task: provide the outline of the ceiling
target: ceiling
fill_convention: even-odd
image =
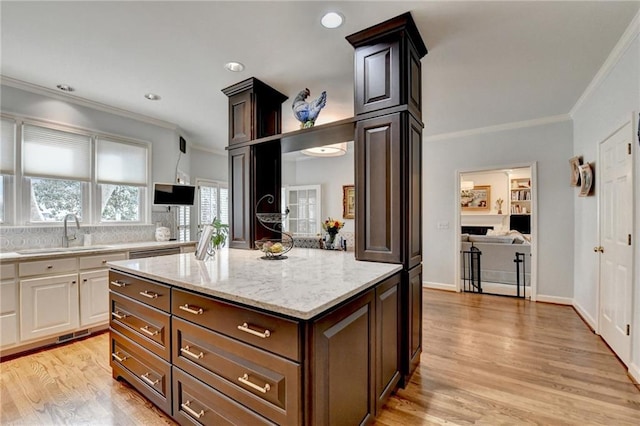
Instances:
[[[308,86],[312,99],[325,89],[329,99],[316,124],[353,116],[353,49],[344,37],[410,10],[430,53],[423,59],[423,88],[425,136],[435,135],[568,113],[592,80],[639,9],[640,1],[565,2],[495,2],[425,1],[361,2],[307,1],[287,2],[141,1],[119,2],[1,2],[1,75],[51,89],[62,82],[76,88],[72,95],[176,124],[192,145],[220,151],[227,145],[227,98],[220,90],[249,77],[258,78],[290,97],[283,105],[283,131],[297,130],[298,125],[289,112],[296,93]],[[329,31],[318,23],[327,10],[337,10],[346,17],[344,26]],[[226,61],[241,61],[246,67],[242,73],[232,73],[223,68]],[[163,97],[160,101],[148,101],[142,96],[150,91]]]

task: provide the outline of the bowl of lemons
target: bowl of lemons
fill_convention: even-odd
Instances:
[[[265,254],[261,259],[272,260],[278,260],[287,258],[283,255],[286,253],[292,248],[292,244],[286,240],[266,239],[255,241],[256,248]]]

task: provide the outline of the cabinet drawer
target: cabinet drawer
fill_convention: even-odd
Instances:
[[[181,424],[210,425],[276,425],[257,414],[190,376],[174,366],[172,369],[173,381],[173,417]]]
[[[19,264],[19,273],[20,277],[32,276],[46,274],[54,274],[66,272],[75,272],[77,267],[77,258],[74,257],[70,258],[24,262]]]
[[[172,322],[173,332],[173,364],[179,367],[230,397],[279,424],[297,425],[302,423],[299,412],[301,401],[301,370],[300,365],[286,359],[261,350],[180,319],[173,317]]]
[[[172,293],[172,313],[183,318],[213,330],[266,350],[279,354],[293,360],[300,361],[299,336],[299,323],[293,321],[218,301],[211,298],[173,288]]]
[[[115,374],[124,370],[125,374],[120,374],[162,410],[170,414],[171,406],[171,365],[167,363],[118,333],[111,331],[111,360],[110,364]]]
[[[166,360],[170,360],[170,316],[163,312],[144,305],[133,300],[123,297],[112,292],[110,295],[110,327],[159,356]]]
[[[110,271],[109,278],[109,284],[110,290],[117,292],[169,313],[170,305],[170,287],[126,274],[119,273],[114,271]]]
[[[15,278],[15,265],[16,264],[13,263],[9,264],[4,264],[0,265],[0,279],[4,280],[7,279],[11,279]]]
[[[15,312],[17,307],[17,282],[11,280],[0,282],[0,314],[5,314]]]
[[[127,259],[125,253],[111,253],[109,254],[79,257],[79,269],[86,269],[105,268],[107,262],[123,260]]]

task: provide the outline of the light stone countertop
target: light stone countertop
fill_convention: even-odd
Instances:
[[[262,253],[254,250],[223,249],[217,253],[214,259],[198,261],[193,253],[111,262],[107,264],[113,269],[152,279],[182,288],[304,320],[311,319],[401,270],[402,265],[371,262],[356,261],[353,252],[330,251],[315,249],[295,248],[287,253],[288,258],[281,260],[260,260]]]
[[[43,260],[81,255],[104,254],[114,252],[141,250],[158,249],[171,247],[194,246],[198,242],[192,241],[188,242],[172,241],[161,242],[151,241],[133,242],[113,244],[108,244],[92,246],[74,246],[67,248],[41,248],[25,249],[23,253],[15,252],[0,252],[0,262],[39,260]]]

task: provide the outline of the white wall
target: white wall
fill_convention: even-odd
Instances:
[[[582,155],[585,161],[593,161],[597,160],[598,146],[624,119],[628,119],[633,111],[640,112],[640,42],[638,32],[638,15],[635,20],[635,30],[626,48],[609,72],[577,108],[572,115],[574,126],[574,140],[573,155]],[[598,317],[596,308],[597,294],[597,271],[598,257],[591,248],[598,245],[597,220],[597,197],[575,198],[575,230],[574,303],[581,313],[590,317],[589,320],[595,323]],[[640,243],[640,209],[638,205],[640,198],[640,173],[639,146],[634,142],[636,184],[634,205],[636,206],[635,225],[635,262],[634,305],[632,362],[635,367],[636,378],[640,381]],[[596,179],[594,191],[598,191],[598,183]]]
[[[179,137],[177,129],[170,129],[90,108],[40,94],[34,93],[17,88],[1,85],[1,108],[3,112],[11,113],[36,119],[47,120],[96,131],[152,142],[152,181],[165,182],[175,182],[175,169],[179,151]],[[180,161],[180,169],[190,175],[190,154],[188,149]]]
[[[455,211],[458,191],[456,171],[463,170],[495,169],[537,162],[538,250],[538,294],[562,298],[571,298],[573,294],[573,202],[574,192],[569,185],[568,159],[572,156],[572,125],[569,120],[535,126],[436,140],[426,139],[423,146],[423,185],[424,195],[423,208],[424,282],[454,287],[456,237],[457,233]],[[449,222],[449,229],[438,229],[438,223]]]
[[[191,174],[192,182],[195,182],[195,178],[200,178],[223,182],[228,182],[229,178],[228,173],[228,157],[227,153],[219,154],[198,149],[191,149]],[[189,147],[186,151],[189,152]]]

